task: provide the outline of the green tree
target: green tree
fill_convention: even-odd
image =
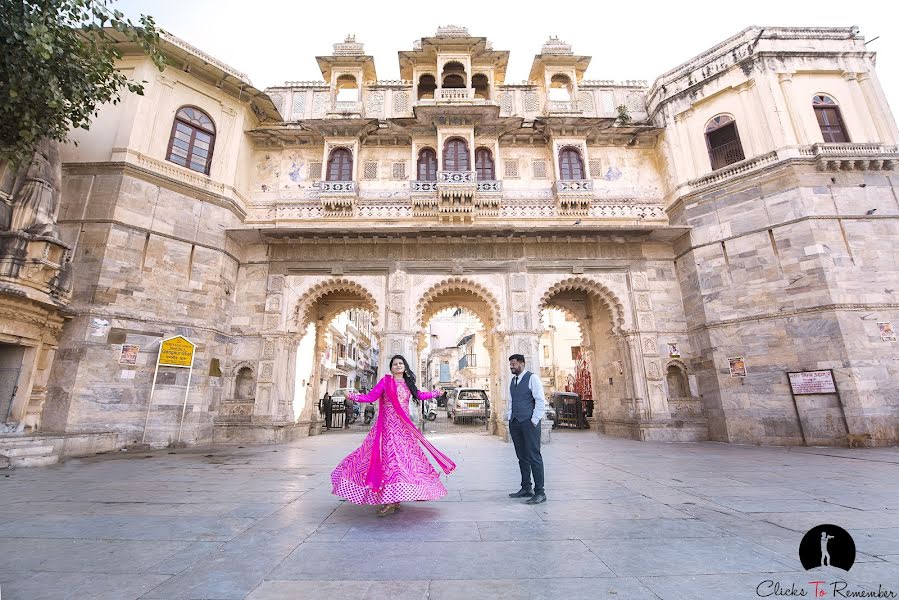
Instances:
[[[117,103],[123,90],[143,94],[143,82],[132,81],[115,68],[115,61],[121,57],[118,42],[134,43],[149,55],[160,70],[164,68],[164,58],[158,48],[161,32],[151,16],[142,15],[137,26],[111,5],[115,0],[0,0],[0,157],[15,165],[30,159],[42,137],[64,142],[69,131],[74,128],[88,129],[100,106],[108,102]]]

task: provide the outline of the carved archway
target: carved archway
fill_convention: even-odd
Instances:
[[[479,318],[487,331],[497,328],[501,321],[501,314],[498,301],[492,293],[480,284],[465,278],[457,277],[445,279],[429,288],[422,297],[417,310],[415,324],[423,329],[431,318],[438,312],[446,308],[461,307],[469,310]]]
[[[378,325],[381,313],[381,308],[374,296],[359,283],[341,278],[323,281],[311,288],[298,300],[295,316],[295,323],[298,331],[304,331],[307,326],[314,321],[320,319],[324,322],[328,322],[342,312],[351,308],[358,308],[366,310],[372,314],[372,325],[375,329]]]
[[[496,296],[484,286],[469,279],[461,277],[451,277],[442,280],[433,285],[423,294],[416,310],[414,323],[418,329],[418,351],[420,356],[427,344],[426,328],[431,320],[438,312],[450,308],[461,308],[470,312],[479,320],[484,329],[484,346],[489,364],[479,364],[479,367],[488,367],[487,371],[476,376],[485,375],[488,382],[487,387],[492,406],[490,420],[495,431],[498,415],[502,414],[504,400],[500,396],[500,387],[497,369],[501,364],[500,353],[503,345],[497,341],[497,330],[502,322],[502,313]]]
[[[564,308],[564,304],[560,305],[559,302],[570,296],[576,295],[580,292],[596,297],[610,312],[615,333],[619,333],[625,322],[624,316],[625,312],[624,305],[616,295],[606,286],[600,282],[584,277],[572,277],[557,283],[552,286],[542,295],[538,304],[538,314],[545,308]]]
[[[636,408],[633,389],[631,357],[623,330],[625,323],[625,307],[615,293],[602,283],[585,276],[573,276],[553,284],[541,295],[537,305],[538,313],[550,308],[560,309],[577,320],[580,325],[582,341],[588,364],[591,398],[601,431],[615,434],[611,424],[634,418]]]

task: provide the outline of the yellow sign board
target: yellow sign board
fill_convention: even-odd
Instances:
[[[159,357],[158,365],[182,367],[192,367],[195,344],[194,344],[182,336],[178,336],[162,342]]]

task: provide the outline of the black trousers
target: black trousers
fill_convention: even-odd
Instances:
[[[535,493],[544,493],[544,471],[540,445],[541,428],[539,423],[535,427],[530,420],[520,421],[512,419],[509,423],[510,436],[513,442],[521,473],[521,488],[531,488],[531,477],[533,473],[533,488]]]

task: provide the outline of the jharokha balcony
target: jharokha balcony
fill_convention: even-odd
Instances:
[[[441,221],[456,222],[471,222],[475,216],[499,216],[502,193],[502,182],[497,180],[478,181],[475,172],[467,171],[438,171],[436,181],[416,180],[412,181],[410,186],[414,213],[418,216],[438,217]]]
[[[573,214],[586,215],[589,213],[591,202],[593,198],[593,180],[559,180],[554,186],[556,198],[559,205],[560,212],[566,214]]]
[[[356,181],[321,181],[319,185],[319,197],[322,207],[327,211],[331,213],[351,213],[358,195],[358,186]]]

